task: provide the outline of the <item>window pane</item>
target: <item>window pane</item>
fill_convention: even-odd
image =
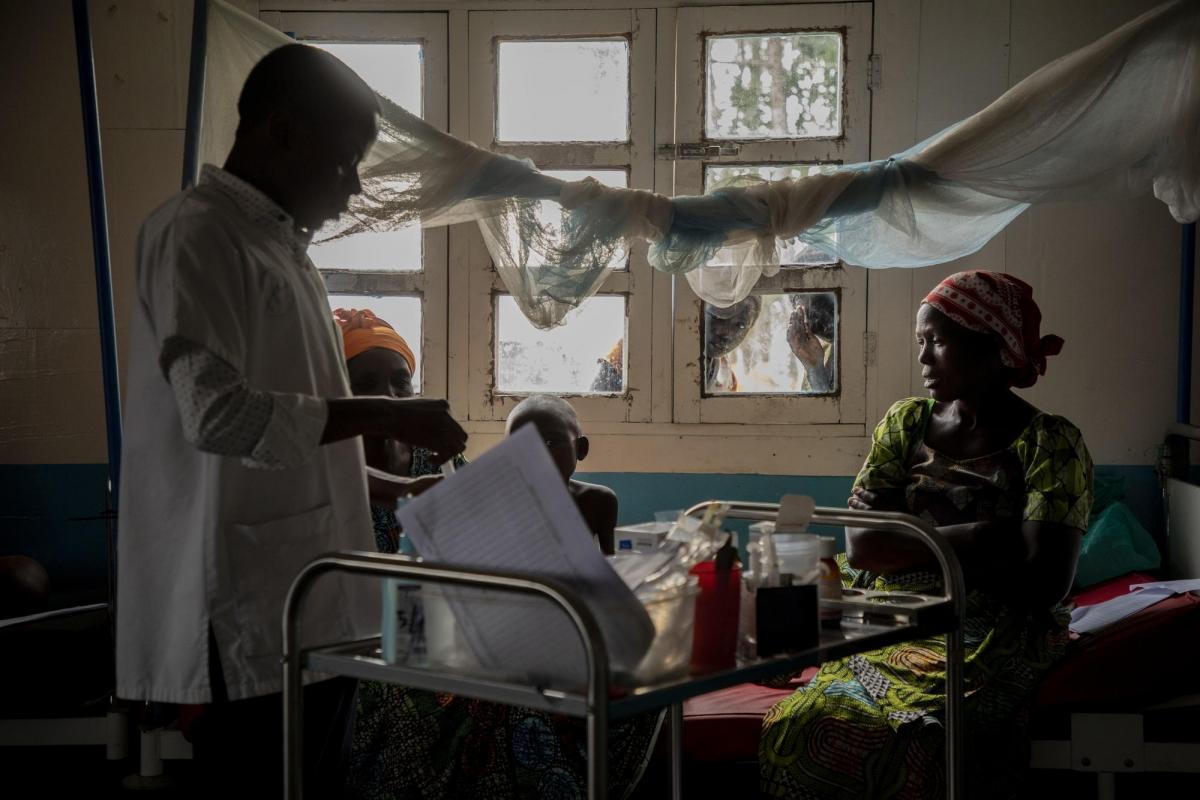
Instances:
[[[312,42],[343,61],[376,91],[417,116],[423,116],[423,99],[422,44],[414,42],[395,43],[391,42],[357,43]]]
[[[770,180],[795,179],[822,172],[829,172],[835,169],[835,165],[825,164],[742,164],[738,165],[705,165],[705,191],[734,185],[741,177],[749,176]],[[780,264],[784,266],[814,266],[836,264],[837,258],[796,238],[779,241]],[[708,263],[714,266],[733,266],[733,260],[725,250],[721,250]]]
[[[842,37],[836,33],[779,33],[762,35],[707,36],[706,114],[705,131],[709,139],[781,139],[833,137],[841,134]]]
[[[626,300],[623,296],[599,295],[591,297],[566,316],[563,324],[549,331],[538,330],[528,322],[510,295],[499,295],[496,300],[497,335],[496,358],[496,388],[499,392],[518,394],[552,393],[559,394],[618,394],[624,392],[626,370],[624,347],[626,332]]]
[[[838,391],[838,294],[831,291],[753,295],[726,310],[705,304],[704,323],[705,377],[706,393],[710,395],[750,394],[832,394]]]
[[[572,169],[542,169],[545,174],[567,181],[579,181],[589,176],[605,186],[627,188],[629,181],[628,171],[621,169],[588,169],[574,168]],[[539,222],[557,235],[561,232],[566,216],[562,207],[559,203],[551,201],[542,201],[538,213]],[[610,267],[615,270],[627,270],[628,253],[622,249],[616,253],[610,262]]]
[[[379,93],[417,116],[423,115],[422,71],[422,44],[415,43],[316,43],[346,63]],[[317,268],[367,271],[420,271],[422,267],[422,240],[420,228],[416,225],[392,232],[366,232],[310,246],[309,254]],[[343,217],[317,234],[317,240],[349,222]]]
[[[365,295],[330,294],[329,299],[330,308],[365,309],[372,311],[376,316],[390,324],[412,349],[417,365],[413,380],[414,391],[419,394],[421,390],[423,365],[422,358],[422,308],[420,296],[406,295],[373,296]]]
[[[620,38],[599,40],[500,41],[497,47],[497,90],[496,139],[504,142],[627,141],[629,137],[629,41]]]

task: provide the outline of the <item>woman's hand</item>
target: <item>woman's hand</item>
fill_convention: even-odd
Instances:
[[[867,490],[856,486],[847,501],[847,505],[850,509],[869,511],[906,511],[904,491],[900,489],[891,489]]]

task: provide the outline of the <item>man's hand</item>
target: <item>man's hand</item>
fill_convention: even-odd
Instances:
[[[390,400],[386,435],[412,446],[423,447],[433,452],[435,463],[443,463],[464,451],[468,436],[462,428],[450,415],[447,401],[440,399],[411,398]]]
[[[408,445],[423,447],[431,451],[436,464],[446,461],[465,450],[467,434],[450,415],[446,400],[417,398],[405,399],[373,396],[337,398],[328,400],[328,417],[321,443],[333,442],[361,435],[395,439]]]

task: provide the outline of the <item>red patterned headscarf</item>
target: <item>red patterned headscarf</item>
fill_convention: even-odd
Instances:
[[[1012,370],[1012,385],[1019,388],[1031,387],[1040,375],[1045,375],[1047,357],[1060,353],[1064,342],[1062,338],[1052,335],[1040,336],[1041,312],[1032,295],[1032,287],[1009,274],[978,270],[955,273],[940,283],[924,298],[924,303],[929,304],[963,327],[979,333],[998,335],[1002,343],[1001,362]]]

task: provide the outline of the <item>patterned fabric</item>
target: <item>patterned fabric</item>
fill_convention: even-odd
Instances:
[[[1003,364],[1014,371],[1014,386],[1031,387],[1046,370],[1046,357],[1060,353],[1064,342],[1059,336],[1040,336],[1041,311],[1032,297],[1032,287],[1012,275],[979,270],[968,270],[951,275],[936,286],[927,296],[924,301],[967,329],[984,334],[998,334],[1002,342],[1001,357]]]
[[[203,164],[201,169],[198,185],[214,188],[231,199],[254,224],[288,246],[297,260],[304,261],[308,259],[307,252],[311,242],[311,233],[297,228],[291,216],[260,190],[229,172],[212,164]]]
[[[242,375],[228,363],[204,347],[179,337],[171,337],[164,344],[160,358],[175,397],[185,438],[203,452],[240,457],[244,465],[265,469],[285,469],[306,463],[319,444],[327,421],[326,413],[304,413],[305,409],[277,402],[270,392],[251,389]]]
[[[458,799],[491,800],[514,798],[573,800],[586,798],[587,753],[585,721],[446,694],[409,689],[392,684],[360,683],[359,713],[351,765],[350,798]],[[613,722],[609,740],[609,797],[617,798],[628,796],[644,769],[655,740],[661,714]],[[364,758],[367,746],[376,756]]]
[[[368,349],[378,347],[392,350],[400,354],[408,364],[410,372],[415,373],[416,365],[414,353],[404,338],[399,335],[390,324],[379,318],[371,310],[365,310],[338,308],[333,311],[334,318],[342,332],[345,357],[347,361]]]
[[[508,800],[517,798],[571,800],[587,797],[586,721],[523,708],[364,680],[359,685],[358,711],[348,779],[348,797],[364,800],[446,800],[468,798],[475,800]],[[610,723],[609,752],[609,797],[628,797],[642,775],[658,733],[662,714],[651,714]],[[371,506],[377,543],[384,552],[397,552],[399,531],[391,508]],[[424,448],[413,448],[411,478],[439,472]],[[454,460],[458,468],[466,464],[460,455]]]
[[[943,731],[945,648],[942,636],[892,646],[824,665],[809,685],[775,706],[766,716],[760,747],[762,790],[771,796],[806,798],[935,798],[944,795]],[[876,428],[872,450],[855,484],[868,490],[903,489],[909,511],[937,525],[990,520],[1046,521],[1085,529],[1091,501],[1092,463],[1078,430],[1063,418],[1038,413],[1009,448],[978,458],[955,461],[924,445],[924,432],[934,403],[915,397],[895,404]],[[968,788],[970,797],[1013,797],[1028,760],[1028,704],[1039,679],[1066,649],[1068,616],[1063,606],[1044,613],[1018,613],[987,593],[970,592],[964,626]],[[939,591],[940,578],[927,570],[887,576],[852,569],[839,558],[846,586],[892,591]]]

